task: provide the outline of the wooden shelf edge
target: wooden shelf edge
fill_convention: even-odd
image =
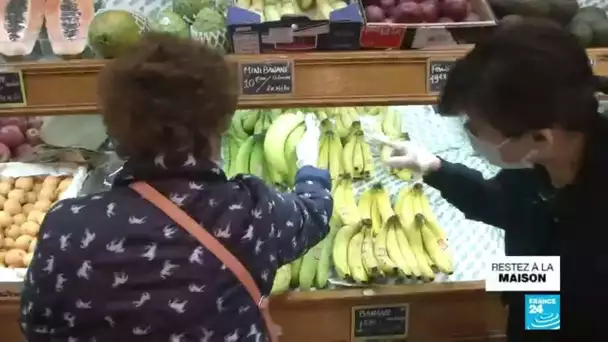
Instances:
[[[341,289],[310,291],[291,291],[281,295],[272,297],[272,303],[280,305],[289,305],[312,304],[319,305],[334,304],[338,302],[367,301],[373,302],[380,300],[388,300],[397,299],[401,301],[409,299],[448,296],[470,296],[474,295],[485,294],[485,281],[469,281],[467,282],[450,282],[423,284],[383,285],[354,289]]]
[[[258,62],[287,59],[294,61],[295,89],[292,95],[240,96],[238,108],[272,108],[377,105],[431,104],[436,102],[437,97],[426,92],[427,71],[426,64],[429,59],[456,59],[465,54],[470,47],[433,50],[379,51],[363,51],[254,55],[228,55],[227,59],[235,63]],[[73,60],[69,61],[31,62],[12,63],[5,65],[6,69],[22,70],[29,106],[22,107],[0,108],[0,116],[35,116],[89,114],[98,114],[96,87],[97,75],[108,62],[103,60]],[[604,49],[589,49],[588,54],[594,65],[595,72],[601,75],[608,75],[608,48]]]

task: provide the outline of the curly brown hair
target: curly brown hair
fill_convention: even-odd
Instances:
[[[101,72],[99,79],[99,102],[109,136],[117,141],[119,154],[127,156],[146,156],[173,151],[177,149],[190,149],[204,153],[210,153],[209,149],[210,139],[216,139],[228,127],[229,121],[236,109],[238,97],[237,79],[234,70],[222,54],[205,46],[198,42],[162,33],[147,33],[133,49],[119,58],[109,62]]]

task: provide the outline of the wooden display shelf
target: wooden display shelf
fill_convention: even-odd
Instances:
[[[458,282],[447,283],[416,285],[386,286],[369,289],[335,290],[307,292],[292,292],[271,299],[271,310],[274,318],[284,331],[280,342],[351,342],[351,311],[354,306],[409,303],[409,333],[406,342],[501,342],[506,341],[503,334],[506,314],[497,295],[485,293],[483,282]],[[18,323],[19,311],[19,300],[15,298],[2,298],[0,302],[0,327],[3,342],[20,342],[20,333]]]
[[[315,53],[229,56],[229,59],[237,63],[252,63],[286,61],[293,61],[293,90],[292,94],[274,95],[245,95],[240,97],[239,108],[279,108],[321,106],[427,104],[436,102],[436,96],[427,92],[428,68],[428,60],[450,61],[464,55],[468,48],[460,48],[451,50],[385,51],[372,51],[329,53]],[[0,116],[93,114],[97,113],[96,96],[97,75],[106,62],[101,60],[78,60],[61,62],[19,63],[6,65],[6,69],[21,70],[28,102],[27,106],[4,108],[0,108]],[[597,73],[608,76],[608,49],[591,49],[589,53]]]

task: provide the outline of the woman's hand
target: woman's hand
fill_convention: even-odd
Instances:
[[[298,168],[307,165],[316,167],[318,162],[319,145],[320,135],[320,125],[314,114],[306,114],[305,120],[306,130],[296,148],[297,162]]]
[[[429,172],[436,171],[441,166],[441,160],[425,148],[410,141],[402,141],[400,142],[382,142],[393,148],[391,156],[386,162],[387,165],[392,168],[403,169],[408,169],[418,173],[425,174]]]

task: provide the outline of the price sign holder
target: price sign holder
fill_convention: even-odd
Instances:
[[[445,85],[450,70],[453,66],[455,64],[455,60],[439,60],[429,59],[427,62],[427,93],[434,94],[439,94]]]
[[[289,95],[293,94],[295,81],[294,64],[292,60],[276,60],[274,61],[252,62],[244,62],[239,64],[240,85],[241,94],[250,96],[267,95]]]
[[[0,70],[0,108],[9,107],[23,107],[27,105],[27,101],[22,72],[19,70]]]
[[[380,340],[387,340],[404,341],[408,336],[410,311],[409,310],[409,304],[405,303],[400,304],[359,306],[352,308],[351,317],[351,342],[358,342]]]

